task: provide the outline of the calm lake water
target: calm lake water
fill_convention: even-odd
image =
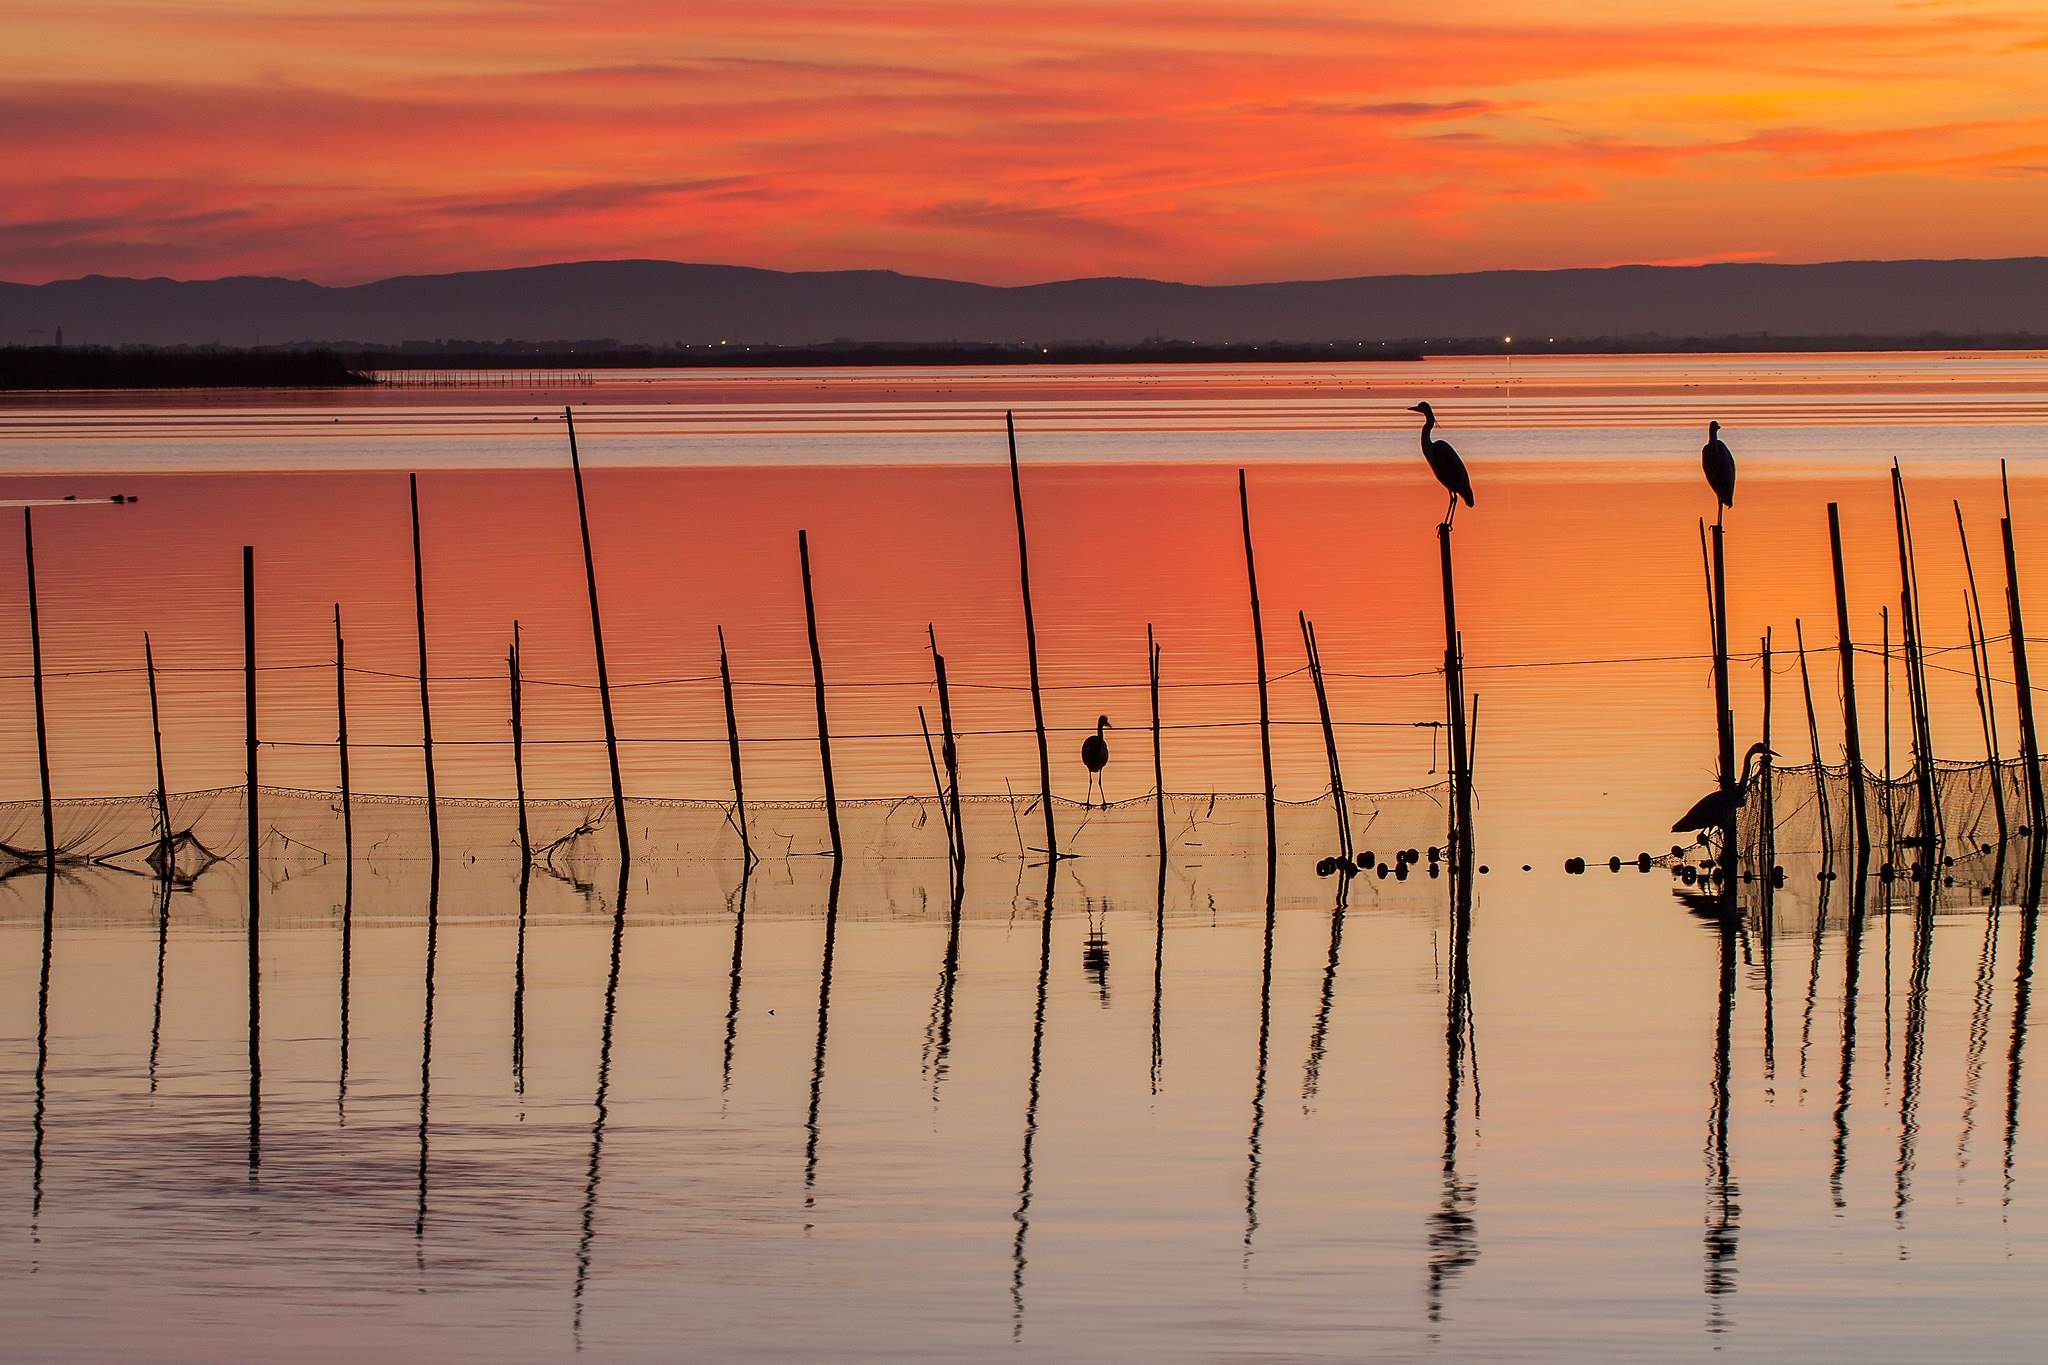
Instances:
[[[396,388],[345,394],[11,396],[0,403],[1,497],[138,493],[140,504],[35,513],[56,793],[136,797],[154,784],[140,637],[152,634],[174,791],[241,781],[240,547],[255,546],[265,781],[334,789],[334,607],[346,628],[356,789],[421,790],[406,470],[418,470],[441,793],[500,797],[511,790],[504,651],[521,621],[530,790],[586,797],[607,783],[561,405],[576,407],[629,794],[729,797],[716,627],[730,644],[750,799],[813,800],[820,783],[795,532],[809,532],[841,795],[927,794],[928,624],[947,655],[968,792],[1036,787],[1001,412],[1017,412],[1056,792],[1080,799],[1079,736],[1110,715],[1112,799],[1151,792],[1146,625],[1162,646],[1165,785],[1191,802],[1260,786],[1256,693],[1235,468],[1248,471],[1283,800],[1312,802],[1329,782],[1296,612],[1314,620],[1348,787],[1370,793],[1431,786],[1444,776],[1436,491],[1404,407],[1428,397],[1471,467],[1479,503],[1457,517],[1458,604],[1477,716],[1479,877],[1467,911],[1442,879],[1321,881],[1291,852],[1272,888],[1249,845],[1178,843],[1165,878],[1142,839],[1045,868],[996,839],[975,850],[956,906],[942,858],[850,857],[840,878],[793,842],[741,882],[737,861],[520,877],[500,846],[452,851],[437,879],[411,848],[379,850],[348,876],[327,849],[267,850],[253,1084],[244,865],[227,863],[163,898],[152,879],[99,868],[0,883],[0,1327],[20,1357],[351,1358],[391,1350],[490,1359],[591,1355],[1513,1359],[2034,1358],[2040,1333],[2048,1151],[2024,1101],[2035,913],[1962,884],[1922,902],[1906,887],[1821,881],[1799,857],[1770,913],[1694,914],[1663,871],[1565,877],[1561,860],[1668,849],[1670,820],[1714,782],[1697,447],[1718,417],[1743,469],[1727,536],[1739,735],[1759,728],[1761,637],[1773,632],[1775,739],[1787,765],[1812,759],[1794,631],[1804,629],[1821,758],[1843,745],[1825,503],[1840,503],[1868,754],[1886,750],[1882,640],[1899,603],[1889,464],[1899,459],[1912,501],[1937,751],[1985,755],[1964,633],[1961,508],[1990,625],[1995,712],[2008,753],[2018,729],[2004,616],[1998,460],[2009,458],[2022,599],[2048,611],[2048,355],[1498,358],[1350,367],[624,374],[563,388]],[[0,801],[37,793],[20,554],[0,554]],[[1385,799],[1367,847],[1440,841],[1429,796]],[[1910,762],[1903,670],[1893,670],[1892,767]],[[1287,808],[1291,841],[1328,824],[1328,805]]]

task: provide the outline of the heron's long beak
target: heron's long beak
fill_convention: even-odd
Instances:
[[[1424,409],[1422,405],[1418,404],[1419,405],[1414,405],[1407,409],[1409,411],[1418,413],[1422,413]]]

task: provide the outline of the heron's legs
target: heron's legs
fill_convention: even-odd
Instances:
[[[1456,508],[1458,504],[1457,494],[1453,493],[1449,499],[1446,517],[1443,519],[1442,526],[1450,527],[1454,521]]]

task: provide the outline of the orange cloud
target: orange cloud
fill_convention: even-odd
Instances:
[[[1805,0],[1756,11],[1713,0],[1668,21],[1620,0],[1560,0],[1542,24],[1505,0],[1444,0],[1425,20],[1390,2],[1279,0],[1257,5],[1149,0],[838,3],[763,0],[741,6],[626,0],[419,0],[380,7],[325,0],[79,0],[0,23],[16,77],[0,95],[10,191],[0,203],[0,278],[31,280],[81,273],[285,273],[342,282],[398,272],[649,255],[795,268],[888,267],[1013,283],[1072,274],[1136,273],[1215,280],[1656,260],[2028,254],[2048,208],[2037,91],[2048,86],[2048,52],[2027,2],[1994,0],[1865,14]],[[1946,198],[1969,212],[1927,212]]]

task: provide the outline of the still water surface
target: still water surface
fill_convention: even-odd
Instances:
[[[1112,797],[1147,792],[1144,626],[1163,643],[1170,789],[1250,791],[1259,768],[1234,464],[1249,467],[1272,673],[1300,666],[1296,609],[1315,619],[1351,787],[1392,791],[1440,778],[1436,497],[1401,407],[1429,396],[1472,466],[1480,504],[1458,517],[1459,601],[1479,718],[1480,877],[1467,920],[1440,881],[1360,882],[1348,900],[1291,866],[1268,901],[1259,858],[1181,858],[1159,891],[1152,862],[1063,864],[1049,901],[1042,867],[978,856],[956,917],[943,865],[849,863],[835,898],[823,860],[796,858],[685,896],[660,877],[582,887],[537,874],[526,899],[501,858],[345,878],[337,865],[268,870],[253,1115],[241,870],[223,867],[163,903],[148,880],[92,871],[61,881],[47,927],[38,878],[0,883],[1,1326],[21,1356],[354,1357],[387,1350],[495,1360],[569,1354],[1082,1358],[2031,1358],[2042,1327],[2044,1149],[2024,1102],[2034,914],[1957,887],[1932,908],[1796,873],[1770,917],[1700,918],[1655,873],[1563,877],[1561,857],[1663,849],[1670,817],[1712,783],[1696,451],[1709,416],[1728,422],[1744,475],[1728,535],[1736,648],[1774,630],[1779,707],[1798,695],[1792,620],[1806,629],[1823,758],[1841,751],[1824,502],[1842,503],[1856,632],[1875,647],[1898,584],[1886,463],[1900,456],[1912,491],[1931,646],[1962,642],[1956,499],[1996,612],[1997,458],[2012,458],[2023,592],[2048,612],[2048,358],[2006,355],[1532,360],[1311,368],[646,376],[565,390],[12,401],[0,416],[9,496],[132,490],[140,506],[37,514],[59,794],[136,794],[151,783],[139,632],[154,635],[173,788],[237,781],[239,622],[239,546],[257,545],[268,779],[333,787],[332,604],[347,623],[359,787],[419,789],[405,468],[420,468],[443,791],[507,791],[503,649],[518,616],[530,675],[537,789],[586,794],[604,783],[559,403],[577,403],[616,681],[632,793],[725,795],[714,625],[732,642],[751,791],[802,799],[818,788],[794,530],[810,531],[843,791],[892,797],[930,786],[914,709],[931,705],[924,627],[937,628],[969,731],[1029,725],[999,411],[1019,412],[1058,790],[1079,797],[1078,733],[1112,713]],[[1309,800],[1328,782],[1306,679],[1274,684],[1281,795]],[[1930,678],[1942,754],[1982,755],[1965,655],[1944,655]],[[0,796],[35,792],[24,668],[0,680]],[[963,738],[964,786],[985,793],[1036,780],[1028,734]],[[0,579],[5,647],[25,655],[18,557]],[[1754,732],[1760,673],[1743,663],[1737,724]],[[1811,757],[1798,710],[1777,720],[1790,763]],[[1865,748],[1884,748],[1883,712],[1865,703]],[[2010,744],[2015,698],[1993,685]]]

